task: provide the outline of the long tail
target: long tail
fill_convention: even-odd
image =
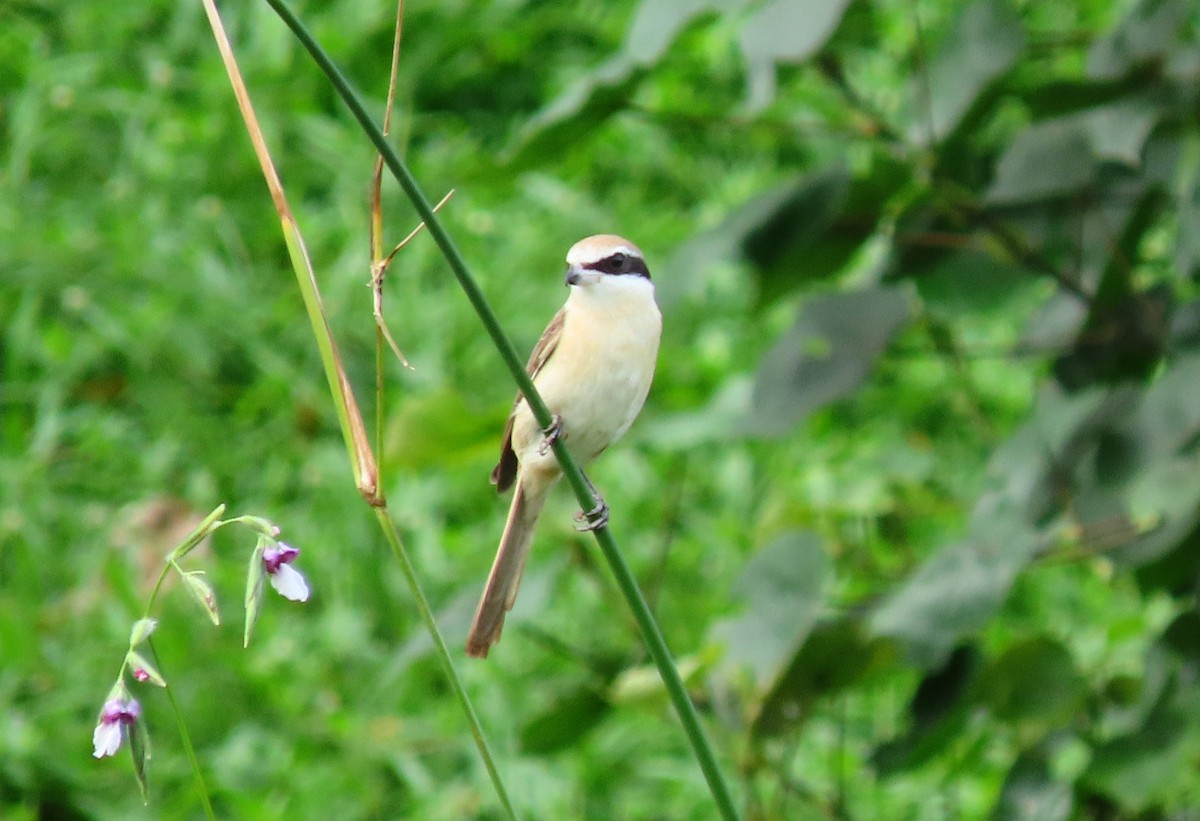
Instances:
[[[515,602],[531,544],[535,525],[554,482],[529,488],[523,477],[519,477],[507,521],[489,577],[467,638],[467,654],[473,657],[485,658],[491,646],[499,641],[506,614]]]

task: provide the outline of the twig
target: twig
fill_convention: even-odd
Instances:
[[[391,334],[383,315],[383,282],[387,271],[396,254],[418,235],[425,226],[425,222],[420,222],[385,258],[372,263],[370,285],[373,296],[373,314],[377,329],[382,335],[395,355],[405,368],[411,368],[410,364],[399,348]],[[454,194],[456,190],[452,189],[433,207],[436,213]]]

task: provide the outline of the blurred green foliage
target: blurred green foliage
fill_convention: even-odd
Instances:
[[[611,229],[648,251],[667,325],[658,377],[642,421],[590,471],[613,509],[613,526],[656,609],[751,818],[1172,818],[1200,805],[1197,582],[1200,577],[1200,241],[1200,13],[1186,0],[1040,2],[644,1],[594,5],[412,0],[407,6],[395,139],[430,194],[458,189],[444,217],[519,347],[528,350],[561,300],[561,256],[579,236]],[[93,762],[89,734],[163,554],[218,502],[280,522],[315,593],[303,607],[270,597],[248,652],[236,627],[213,628],[176,584],[165,600],[155,647],[180,699],[221,818],[497,818],[496,801],[393,565],[353,485],[281,237],[199,5],[143,1],[63,7],[35,0],[0,6],[0,813],[4,818],[193,818],[199,813],[192,780],[161,692],[140,692],[154,743],[150,806],[143,809],[126,760]],[[573,532],[565,492],[549,508],[509,631],[488,662],[460,665],[520,810],[533,818],[691,818],[708,814],[707,792],[621,602],[586,538]],[[513,388],[427,237],[404,250],[387,278],[386,316],[414,369],[388,364],[385,488],[447,635],[463,637],[506,512],[486,481]],[[372,155],[329,89],[264,4],[230,4],[222,11],[317,269],[332,320],[363,404],[370,408],[374,342],[367,277],[366,196]],[[298,10],[381,111],[395,9],[384,4],[307,3]],[[250,542],[225,530],[197,554],[234,626]],[[384,211],[394,240],[413,227],[412,210],[389,188]]]

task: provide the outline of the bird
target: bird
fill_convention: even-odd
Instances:
[[[482,659],[500,638],[506,614],[515,602],[539,515],[562,472],[550,445],[559,436],[580,467],[589,463],[624,435],[639,414],[651,387],[657,360],[662,321],[644,254],[634,243],[613,234],[600,234],[581,239],[567,252],[565,281],[570,294],[537,343],[525,368],[554,419],[550,429],[541,429],[522,393],[518,393],[504,430],[500,459],[490,477],[501,494],[516,485],[500,544],[467,638],[467,654]],[[607,524],[609,510],[593,487],[596,508],[581,514],[587,531]]]

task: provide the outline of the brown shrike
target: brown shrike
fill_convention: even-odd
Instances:
[[[550,431],[542,431],[523,396],[519,394],[506,424],[500,460],[490,476],[500,493],[517,484],[499,548],[467,639],[467,654],[483,658],[500,638],[505,616],[515,601],[537,520],[551,490],[563,474],[549,443],[560,435],[573,457],[582,467],[623,436],[639,413],[652,383],[661,331],[661,317],[643,254],[634,244],[616,235],[595,235],[579,241],[568,251],[566,281],[571,290],[567,301],[551,321],[532,353],[526,368],[555,421]],[[607,522],[607,508],[597,495],[597,507],[586,514],[590,530]]]

